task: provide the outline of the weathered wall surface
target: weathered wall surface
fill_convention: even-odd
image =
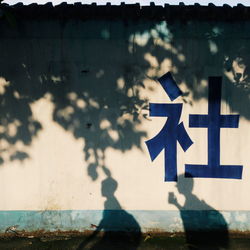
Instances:
[[[1,105],[0,126],[0,202],[1,232],[11,225],[19,225],[19,229],[30,231],[39,229],[52,230],[81,230],[91,229],[91,224],[102,225],[104,230],[130,228],[143,231],[154,229],[169,231],[181,231],[187,226],[196,229],[202,226],[210,228],[220,221],[225,222],[230,230],[250,231],[250,183],[249,156],[250,142],[249,75],[249,21],[200,21],[191,19],[187,21],[141,20],[74,19],[39,18],[27,19],[18,16],[16,24],[11,26],[3,19],[0,24],[0,101]],[[226,178],[184,178],[185,164],[205,164],[209,161],[208,150],[208,128],[193,128],[189,126],[190,114],[208,114],[208,79],[212,76],[222,76],[221,115],[239,115],[239,127],[220,129],[220,152],[211,150],[210,155],[219,154],[221,165],[243,165],[242,179]],[[157,135],[166,122],[167,117],[149,117],[149,103],[183,103],[180,119],[193,143],[185,153],[177,142],[177,157],[178,182],[165,182],[164,165],[165,160],[164,149],[152,163],[145,142]],[[169,70],[184,94],[172,102],[157,80]],[[184,221],[189,212],[189,218],[199,217],[200,219]]]

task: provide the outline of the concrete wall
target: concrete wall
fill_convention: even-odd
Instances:
[[[102,224],[104,230],[132,229],[144,231],[152,230],[183,231],[186,224],[193,229],[210,229],[223,222],[231,230],[250,231],[250,188],[249,151],[250,147],[249,70],[249,21],[215,22],[191,20],[187,22],[147,20],[127,21],[69,19],[63,20],[55,19],[27,20],[20,18],[13,27],[1,20],[0,59],[0,101],[1,105],[0,122],[0,204],[0,232],[13,225],[18,225],[20,230],[32,231],[40,229],[51,230],[81,230],[92,229],[91,224],[97,225]],[[240,114],[238,128],[220,128],[220,165],[243,165],[242,179],[214,178],[187,178],[183,176],[186,164],[208,164],[208,128],[189,128],[189,114],[208,114],[208,78],[212,76],[222,76],[221,114]],[[177,144],[177,156],[178,182],[164,182],[164,151],[152,163],[145,142],[160,132],[168,117],[149,117],[149,103],[183,103],[181,118],[193,144],[186,152]],[[172,102],[157,79],[169,71],[184,94]],[[188,213],[190,219],[199,216],[200,219],[184,221]]]

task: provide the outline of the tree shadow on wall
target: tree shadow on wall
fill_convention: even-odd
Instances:
[[[84,139],[83,151],[88,175],[95,181],[98,177],[98,167],[102,166],[105,159],[106,150],[110,148],[124,152],[135,147],[141,150],[142,138],[146,137],[146,132],[140,128],[142,121],[147,118],[148,106],[148,99],[140,96],[140,89],[144,89],[142,70],[137,67],[133,67],[136,63],[135,57],[128,50],[127,36],[122,37],[123,41],[117,45],[114,40],[107,40],[101,35],[109,26],[110,22],[91,23],[74,21],[77,28],[69,35],[72,22],[66,22],[65,26],[59,23],[50,21],[52,33],[48,30],[38,34],[32,29],[32,25],[41,25],[41,30],[47,26],[37,21],[29,22],[21,20],[14,29],[5,28],[4,23],[0,23],[1,28],[5,30],[1,35],[0,47],[3,52],[0,62],[0,102],[1,106],[0,129],[1,151],[6,153],[4,157],[0,158],[0,164],[7,161],[22,160],[29,157],[26,146],[30,146],[33,141],[43,129],[41,121],[32,116],[32,104],[49,94],[53,107],[53,120],[60,125],[77,139]],[[81,31],[88,30],[91,25],[94,31],[87,38]],[[29,35],[21,36],[28,30]],[[112,47],[112,56],[109,55]]]
[[[191,105],[193,100],[199,100],[207,97],[207,87],[202,82],[213,74],[226,76],[224,80],[226,84],[224,99],[229,105],[232,112],[236,112],[250,120],[249,97],[249,74],[248,65],[250,61],[248,41],[240,39],[244,34],[238,32],[234,40],[225,40],[225,36],[231,38],[237,24],[231,24],[215,22],[202,22],[191,20],[187,22],[154,20],[143,21],[117,20],[65,20],[61,21],[53,20],[28,20],[17,18],[17,25],[11,29],[3,19],[0,23],[0,47],[1,51],[0,66],[0,102],[1,106],[0,123],[0,134],[1,146],[0,165],[7,161],[24,160],[30,156],[27,149],[43,128],[39,118],[34,118],[31,105],[48,94],[53,105],[53,120],[76,138],[84,140],[83,150],[88,174],[95,181],[98,177],[98,168],[103,165],[107,150],[111,148],[123,152],[130,150],[135,147],[141,150],[143,141],[147,134],[141,126],[148,113],[148,99],[157,86],[156,79],[170,70],[178,83],[184,84],[187,90],[183,98],[184,102]],[[147,97],[142,93],[147,90]],[[144,84],[147,80],[151,84]]]
[[[188,248],[193,250],[198,249],[217,250],[222,249],[227,249],[229,246],[228,227],[223,215],[192,193],[193,187],[193,180],[191,174],[186,174],[187,179],[182,174],[178,178],[177,188],[179,193],[185,195],[185,202],[183,206],[179,204],[174,194],[170,191],[168,199],[169,203],[175,205],[180,211],[181,216],[185,232],[186,241]]]
[[[106,198],[104,205],[103,217],[101,221],[94,232],[82,242],[78,248],[78,250],[85,249],[85,247],[89,246],[88,249],[105,250],[111,249],[134,250],[139,246],[141,239],[141,231],[140,227],[138,223],[133,216],[124,210],[122,208],[119,202],[114,194],[118,186],[118,184],[116,180],[112,178],[110,172],[104,167],[104,171],[108,174],[106,179],[102,181],[101,186],[101,190],[102,196]],[[102,231],[103,233],[101,236],[99,235]]]

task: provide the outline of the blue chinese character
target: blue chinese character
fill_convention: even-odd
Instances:
[[[189,115],[189,127],[194,128],[208,128],[208,165],[192,164],[185,164],[185,172],[189,174],[189,176],[195,177],[212,178],[220,178],[241,179],[242,175],[242,170],[243,166],[239,165],[220,165],[220,128],[238,128],[239,119],[239,115],[220,115],[221,95],[221,91],[222,77],[209,77],[209,85],[208,108],[208,115]]]
[[[182,108],[182,104],[178,103],[174,104],[150,103],[150,116],[161,117],[168,117],[167,121],[159,133],[153,138],[147,141],[146,142],[150,155],[152,161],[158,156],[160,152],[164,149],[165,153],[165,181],[177,181],[177,161],[176,157],[177,149],[177,140],[185,152],[193,143],[189,137],[186,131],[182,122],[179,124]],[[172,101],[174,100],[182,94],[176,83],[169,72],[159,79],[158,79],[167,94]]]

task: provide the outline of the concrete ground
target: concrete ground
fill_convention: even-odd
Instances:
[[[11,249],[11,250],[20,249],[31,249],[35,250],[44,249],[60,250],[67,249],[71,250],[89,249],[114,250],[112,249],[123,250],[152,250],[169,249],[169,250],[202,249],[214,250],[219,249],[234,249],[241,250],[250,249],[250,234],[234,235],[228,240],[228,246],[224,247],[219,245],[217,240],[210,239],[209,247],[207,244],[197,246],[193,245],[187,245],[186,242],[185,235],[175,234],[146,234],[142,235],[139,242],[137,240],[133,242],[131,241],[124,242],[119,235],[114,237],[113,239],[109,238],[109,240],[103,240],[103,237],[97,236],[93,238],[85,235],[64,234],[52,235],[29,235],[21,236],[8,234],[0,237],[0,250]]]

